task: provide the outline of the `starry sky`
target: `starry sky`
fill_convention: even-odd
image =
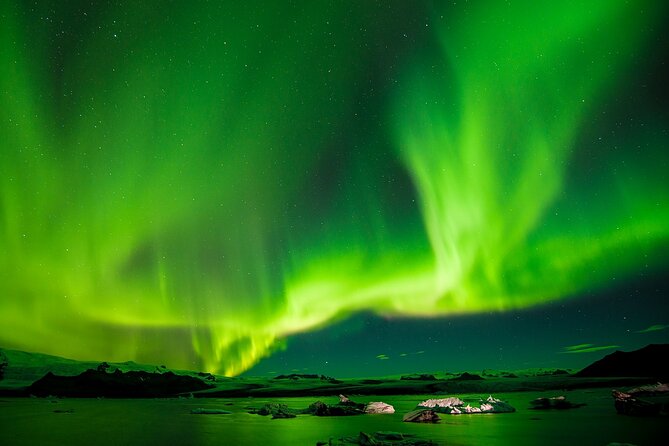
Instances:
[[[581,367],[611,351],[669,341],[669,255],[669,125],[666,90],[669,10],[659,1],[471,2],[283,2],[151,2],[76,1],[0,2],[0,342],[2,346],[83,359],[148,362],[231,375],[305,371],[343,377],[489,368]]]

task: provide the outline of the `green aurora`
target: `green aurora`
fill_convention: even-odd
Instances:
[[[608,135],[605,146],[590,148],[583,137],[609,119],[606,106],[631,85],[651,44],[662,32],[663,2],[602,1],[500,2],[494,6],[377,5],[371,2],[308,2],[300,6],[268,1],[250,5],[161,4],[159,15],[151,6],[133,2],[112,2],[92,8],[84,2],[41,2],[37,7],[11,1],[0,4],[0,142],[0,345],[84,359],[135,360],[237,375],[284,346],[289,335],[310,331],[366,310],[384,316],[431,317],[526,308],[578,295],[645,268],[662,268],[669,237],[668,125],[660,116],[635,134]]]

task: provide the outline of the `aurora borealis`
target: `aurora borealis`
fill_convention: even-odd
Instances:
[[[502,2],[446,5],[418,2],[251,2],[178,2],[149,5],[132,2],[2,2],[0,9],[0,142],[0,345],[82,359],[131,360],[237,375],[290,344],[290,338],[370,314],[400,324],[437,326],[455,317],[530,311],[650,277],[666,270],[669,241],[669,130],[664,90],[667,10],[660,2],[601,1],[585,2]],[[666,304],[654,298],[638,331],[668,323]],[[584,339],[564,342],[564,347],[593,344]],[[377,336],[359,328],[360,339]],[[373,355],[390,355],[381,347]]]

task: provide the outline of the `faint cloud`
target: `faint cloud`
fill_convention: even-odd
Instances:
[[[405,357],[409,355],[406,353],[402,353],[398,356],[403,357]]]
[[[386,360],[390,359],[389,356],[388,356],[384,354],[380,354],[376,356],[377,359],[382,360]]]
[[[651,326],[641,330],[636,331],[636,333],[645,333],[663,330],[669,328],[669,324],[654,324],[656,325],[651,325]]]
[[[620,346],[616,345],[598,346],[590,343],[583,343],[585,344],[580,344],[564,347],[560,353],[587,353],[617,348]]]

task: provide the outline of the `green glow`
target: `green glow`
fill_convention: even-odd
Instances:
[[[592,347],[594,346],[594,344],[588,343],[582,343],[584,344],[580,344],[564,347],[563,349],[568,352],[572,351],[576,351]]]
[[[664,330],[668,328],[669,328],[669,325],[665,324],[656,324],[648,327],[644,329],[636,331],[636,333],[647,333],[651,332]]]
[[[602,1],[545,3],[527,2],[481,9],[433,11],[429,39],[439,50],[416,48],[390,92],[391,101],[370,128],[353,132],[352,108],[366,68],[365,40],[370,32],[383,41],[396,31],[365,27],[392,21],[393,12],[362,5],[298,8],[242,6],[211,10],[198,5],[165,11],[165,20],[156,20],[153,9],[135,5],[130,15],[107,9],[81,17],[82,11],[63,8],[26,14],[10,2],[2,2],[0,36],[0,141],[0,344],[83,359],[138,360],[238,375],[280,347],[288,335],[313,329],[360,311],[403,316],[438,316],[525,307],[563,298],[653,264],[669,237],[669,187],[666,178],[666,138],[639,136],[652,156],[630,156],[610,151],[584,186],[574,154],[586,149],[575,144],[601,100],[613,96],[645,43],[658,5]],[[344,163],[336,188],[322,179],[326,157],[359,146]],[[400,165],[412,179],[417,207],[395,182]],[[61,24],[83,21],[79,29],[62,33]],[[391,132],[392,149],[379,142]]]
[[[571,346],[565,347],[561,353],[567,353],[571,354],[576,353],[588,353],[617,348],[621,347],[617,345],[597,346],[593,344],[585,343],[587,344],[582,344]]]
[[[617,72],[639,42],[642,16],[633,14],[620,2],[596,2],[585,8],[568,1],[547,8],[521,2],[514,7],[500,4],[498,12],[487,7],[468,12],[467,19],[455,19],[456,27],[442,34],[444,56],[449,62],[450,77],[433,69],[430,78],[420,71],[401,106],[403,119],[398,123],[403,152],[421,198],[422,211],[435,257],[436,292],[446,307],[504,308],[532,304],[578,291],[605,280],[634,261],[629,255],[612,258],[626,249],[636,253],[644,244],[667,240],[666,186],[654,212],[651,194],[634,195],[639,208],[646,206],[647,212],[636,212],[614,191],[597,200],[605,202],[606,213],[590,213],[578,208],[584,206],[583,190],[571,189],[564,182],[577,132],[587,124],[586,114],[601,95],[611,89],[612,74]],[[624,190],[640,186],[637,177],[610,185]],[[588,220],[586,232],[578,227],[577,220]],[[536,20],[542,14],[551,20]]]

